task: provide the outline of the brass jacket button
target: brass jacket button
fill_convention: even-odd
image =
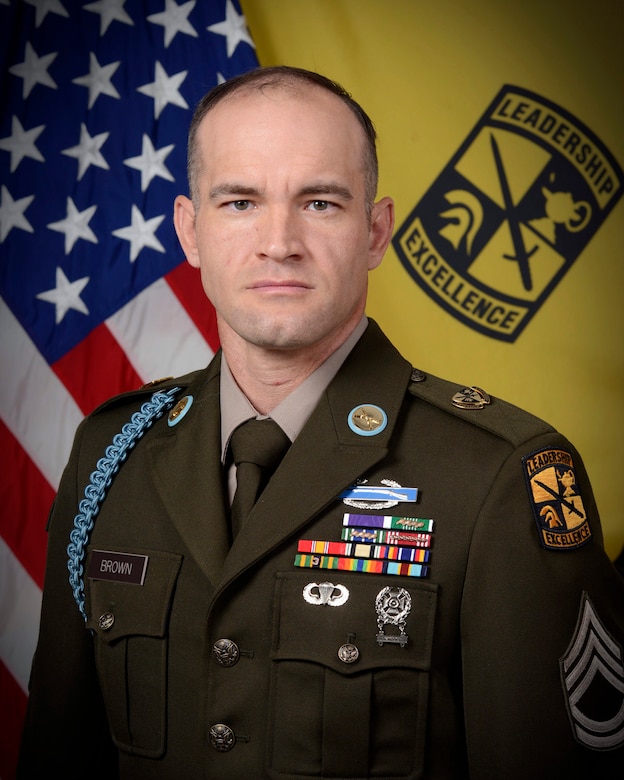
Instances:
[[[213,644],[212,653],[214,658],[218,665],[228,668],[234,666],[238,661],[240,656],[240,652],[236,643],[229,639],[219,639]]]
[[[350,664],[356,662],[359,657],[359,650],[354,644],[350,643],[345,643],[339,648],[338,652],[338,656],[341,661],[346,664]]]
[[[98,624],[102,631],[106,631],[110,630],[114,624],[115,618],[112,613],[108,612],[101,615],[98,620]]]
[[[217,723],[210,727],[209,738],[211,746],[218,752],[226,752],[232,749],[236,741],[235,735],[232,729],[225,724]]]

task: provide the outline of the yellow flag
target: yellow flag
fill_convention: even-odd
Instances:
[[[609,0],[579,1],[438,0],[434,3],[415,0],[315,0],[243,0],[242,5],[262,65],[287,64],[319,71],[343,84],[373,117],[380,137],[380,194],[395,198],[397,218],[393,243],[379,269],[372,274],[368,310],[415,367],[467,385],[477,385],[548,420],[577,446],[589,471],[603,522],[607,551],[615,559],[624,545],[624,481],[619,474],[620,412],[624,399],[624,261],[624,211],[622,166],[624,162],[623,68],[621,34],[624,25],[624,4]]]

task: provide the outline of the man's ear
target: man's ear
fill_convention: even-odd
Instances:
[[[186,257],[188,263],[195,268],[199,268],[199,261],[195,228],[195,211],[192,200],[185,196],[179,194],[174,201],[174,225],[178,238]]]
[[[394,203],[392,199],[388,197],[384,197],[373,205],[371,213],[371,223],[369,237],[369,270],[376,268],[381,262],[392,237],[392,233],[394,225]]]

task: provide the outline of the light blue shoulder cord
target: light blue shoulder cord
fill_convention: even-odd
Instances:
[[[181,389],[176,387],[166,392],[155,392],[149,401],[145,402],[138,411],[133,414],[130,421],[123,426],[121,432],[115,435],[111,444],[107,447],[104,457],[98,460],[97,465],[84,492],[85,497],[79,502],[79,512],[74,519],[74,527],[70,534],[70,543],[67,548],[68,558],[69,581],[77,605],[86,623],[84,584],[84,560],[86,551],[99,509],[116,474],[134,446],[159,418],[175,404],[175,394]]]

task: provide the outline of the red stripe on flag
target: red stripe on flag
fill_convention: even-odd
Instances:
[[[107,399],[119,393],[139,388],[143,383],[117,342],[105,324],[101,324],[52,366],[53,370],[66,387],[82,411],[87,414]]]
[[[5,425],[0,420],[0,471],[3,476],[0,486],[0,535],[28,573],[41,589],[43,583],[47,538],[45,529],[50,508],[54,498],[55,492]]]
[[[209,345],[214,353],[219,349],[219,341],[216,320],[216,311],[205,295],[198,270],[191,267],[187,262],[183,262],[164,277],[187,311],[190,317]]]
[[[27,698],[3,663],[0,660],[0,700],[2,704],[2,727],[0,731],[0,777],[4,780],[9,780],[15,777],[19,743],[26,710]]]

